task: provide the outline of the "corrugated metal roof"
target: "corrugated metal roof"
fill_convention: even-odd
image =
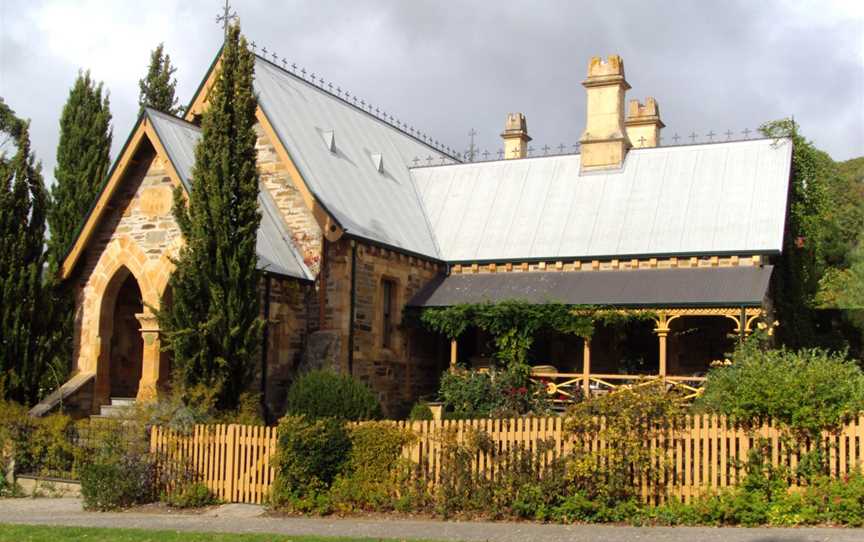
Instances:
[[[441,154],[413,137],[259,57],[256,62],[255,89],[262,109],[315,197],[349,234],[427,256],[437,257],[438,251],[409,172],[408,166],[414,158],[430,156],[440,160]],[[381,155],[383,166],[380,173],[375,155]],[[331,152],[328,144],[332,136],[336,150]]]
[[[283,221],[267,189],[262,186],[259,192],[258,203],[262,218],[257,234],[256,251],[258,258],[258,268],[264,271],[292,277],[311,280],[314,278],[290,238]],[[191,190],[192,182],[191,175],[195,160],[194,151],[201,134],[200,129],[196,126],[183,120],[148,108],[146,112],[171,161],[187,190]]]
[[[760,267],[690,268],[621,271],[549,272],[517,272],[474,274],[456,274],[441,278],[425,287],[409,302],[409,306],[432,307],[471,303],[495,302],[507,300],[518,300],[536,303],[558,302],[570,305],[619,306],[626,307],[675,306],[760,306],[765,296],[773,267],[769,265]]]
[[[451,261],[514,260],[518,259],[604,257],[671,254],[778,253],[782,246],[792,147],[790,139],[762,139],[737,142],[630,150],[621,170],[580,174],[580,155],[569,155],[411,169],[412,175],[433,230],[442,260]]]

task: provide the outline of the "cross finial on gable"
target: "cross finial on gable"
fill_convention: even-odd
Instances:
[[[223,33],[227,35],[228,28],[231,22],[231,21],[239,19],[238,18],[236,11],[232,11],[229,1],[230,0],[226,0],[222,9],[222,13],[216,17],[216,22],[222,24],[223,28]]]

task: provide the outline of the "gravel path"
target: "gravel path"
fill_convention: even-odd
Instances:
[[[763,528],[759,529],[729,528],[652,527],[648,528],[586,525],[571,526],[500,522],[461,522],[395,519],[283,518],[265,517],[260,507],[248,505],[223,505],[202,513],[169,513],[138,510],[114,513],[95,513],[82,511],[80,499],[67,498],[53,499],[0,499],[0,523],[155,529],[208,532],[269,533],[296,535],[356,536],[404,539],[432,539],[445,541],[544,542],[585,542],[594,541],[617,542],[655,542],[678,541],[721,542],[864,542],[864,529],[801,528],[797,529]]]

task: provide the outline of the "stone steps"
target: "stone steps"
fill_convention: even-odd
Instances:
[[[113,397],[110,400],[110,404],[105,405],[101,405],[99,414],[91,416],[91,418],[124,418],[130,407],[134,406],[136,400],[135,398]]]

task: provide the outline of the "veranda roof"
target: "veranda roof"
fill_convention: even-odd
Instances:
[[[774,266],[766,265],[761,267],[688,268],[621,271],[537,272],[512,272],[473,274],[451,274],[430,284],[411,299],[408,306],[423,307],[438,307],[469,303],[496,302],[507,300],[518,300],[538,304],[556,302],[572,305],[614,306],[623,307],[717,307],[762,306]]]

